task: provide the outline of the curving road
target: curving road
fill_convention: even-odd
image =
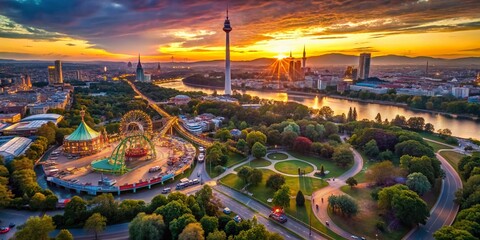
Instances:
[[[446,151],[453,151],[463,153],[463,151],[459,148],[436,141],[428,139],[424,139],[426,140],[450,147],[454,147],[454,149],[442,149],[437,152],[436,157],[441,161],[443,171],[444,169],[446,175],[442,182],[442,187],[440,195],[436,203],[430,212],[430,216],[426,224],[417,227],[409,232],[403,239],[408,240],[427,240],[434,239],[432,235],[433,233],[443,226],[447,226],[452,224],[460,207],[454,202],[455,196],[455,192],[460,188],[462,188],[462,181],[460,177],[453,167],[449,164],[447,160],[439,154],[439,152]]]
[[[329,196],[334,195],[339,195],[344,194],[339,188],[347,184],[344,182],[350,177],[354,176],[362,170],[363,166],[363,159],[359,153],[354,149],[350,148],[354,155],[354,163],[352,167],[347,171],[343,174],[334,180],[330,180],[328,186],[321,189],[317,191],[312,194],[312,210],[315,214],[315,215],[323,225],[327,220],[329,223],[329,227],[332,231],[345,238],[349,239],[352,234],[336,225],[331,219],[328,214],[328,205],[327,200]],[[319,207],[317,211],[315,207],[317,203]]]

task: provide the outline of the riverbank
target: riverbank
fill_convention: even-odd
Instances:
[[[344,100],[370,104],[376,104],[388,106],[402,107],[408,110],[441,115],[449,118],[456,119],[464,119],[476,121],[480,121],[480,118],[476,116],[461,114],[454,114],[438,111],[423,109],[414,108],[410,107],[405,103],[401,103],[386,101],[365,99],[353,98],[334,94],[318,93],[298,91],[288,90],[262,89],[245,89],[234,87],[231,89],[242,91],[261,91],[271,93],[285,93],[294,96],[320,97],[328,97],[336,99],[340,99]],[[206,85],[194,84],[183,82],[184,85],[192,87],[205,88],[213,89],[218,90],[223,90],[223,87]]]

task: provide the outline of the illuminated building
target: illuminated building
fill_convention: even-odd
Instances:
[[[106,134],[99,133],[88,126],[84,120],[85,112],[83,109],[81,112],[82,121],[74,132],[64,138],[63,151],[69,154],[76,154],[84,156],[87,155],[91,155],[101,151],[104,147],[104,146],[108,141]]]
[[[452,95],[458,98],[467,98],[469,95],[469,88],[463,87],[453,87],[452,90]]]
[[[228,14],[228,9],[227,7],[226,18],[224,24],[223,30],[226,34],[226,49],[225,54],[226,52],[225,67],[225,95],[231,95],[231,78],[230,57],[230,47],[229,34],[232,30]]]
[[[60,60],[57,60],[53,63],[55,63],[55,83],[62,84],[63,84],[63,77],[62,68],[62,64]]]
[[[55,76],[55,66],[48,66],[48,82],[49,84],[53,84],[56,83]]]
[[[82,76],[80,75],[82,75],[81,71],[76,71],[76,80],[81,81],[82,81]]]
[[[142,67],[140,59],[140,54],[139,54],[137,66],[136,71],[136,81],[144,81],[145,79],[143,67]]]
[[[369,76],[370,64],[371,58],[371,54],[369,53],[361,53],[359,59],[359,70],[358,79],[367,79]]]

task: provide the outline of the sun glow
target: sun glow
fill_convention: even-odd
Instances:
[[[281,60],[287,57],[288,56],[283,55],[285,54],[280,53],[276,56],[275,57],[276,59]]]

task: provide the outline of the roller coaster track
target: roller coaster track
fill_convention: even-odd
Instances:
[[[136,94],[142,98],[147,101],[148,105],[163,117],[169,119],[165,124],[160,131],[160,136],[164,135],[173,127],[178,133],[192,142],[198,145],[206,147],[212,146],[213,142],[205,139],[200,138],[186,130],[183,126],[179,123],[178,118],[171,115],[157,105],[154,101],[150,99],[138,90],[136,86],[131,82],[127,80],[123,80],[129,84]]]

